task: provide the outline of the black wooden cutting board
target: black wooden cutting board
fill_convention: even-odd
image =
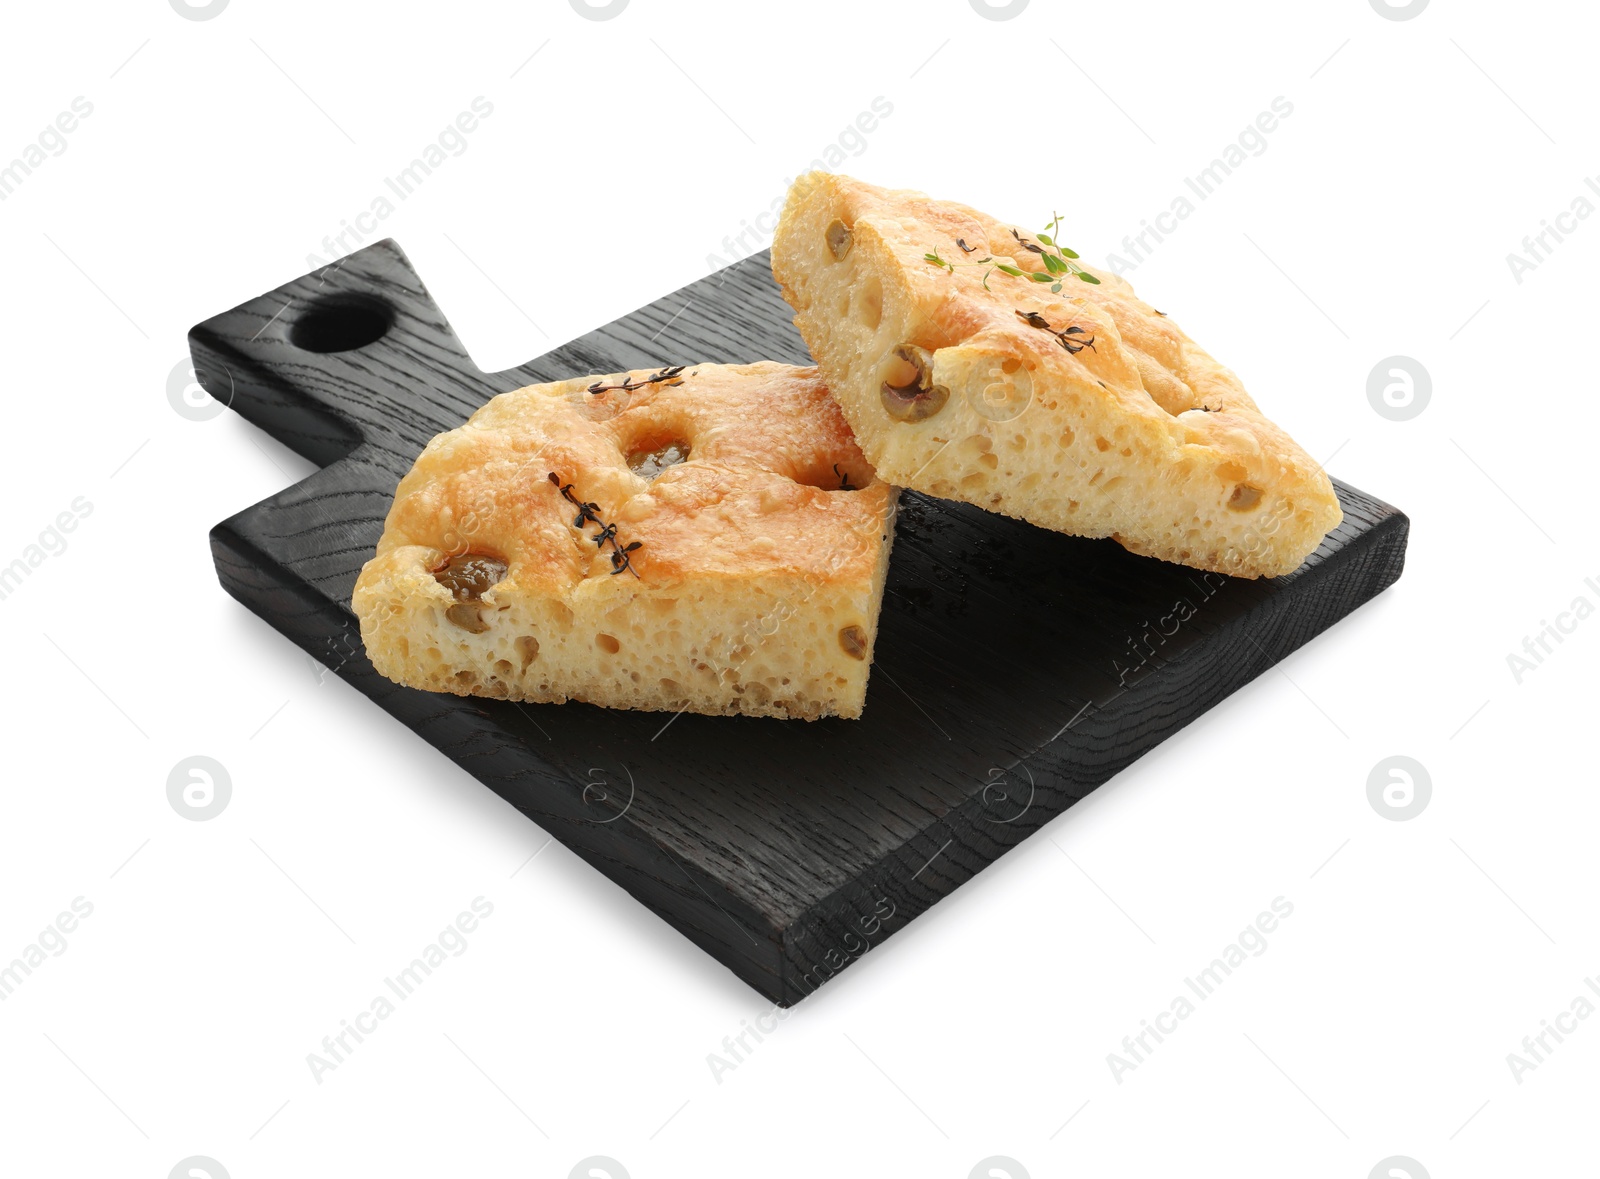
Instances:
[[[198,325],[189,334],[197,376],[206,391],[323,469],[214,527],[210,540],[222,586],[760,991],[785,1006],[798,1001],[1135,759],[1395,581],[1402,571],[1409,521],[1398,509],[1337,483],[1346,519],[1296,574],[1270,581],[1233,580],[1131,555],[1112,542],[1067,537],[957,503],[904,494],[864,719],[802,722],[614,711],[582,704],[532,705],[424,693],[383,680],[366,661],[349,601],[357,574],[377,543],[396,483],[432,435],[456,427],[492,396],[525,384],[676,363],[809,360],[762,253],[504,373],[483,374],[472,362],[398,246],[386,240]]]

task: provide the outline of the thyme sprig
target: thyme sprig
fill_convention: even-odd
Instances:
[[[951,262],[942,257],[936,249],[925,253],[924,260],[945,269],[953,274],[956,265],[985,267],[983,288],[993,291],[988,282],[995,270],[1014,277],[1025,278],[1035,282],[1051,284],[1050,291],[1060,293],[1065,276],[1074,276],[1086,283],[1098,285],[1100,280],[1076,263],[1080,255],[1057,241],[1061,215],[1053,212],[1052,222],[1036,235],[1037,241],[1026,238],[1013,228],[1011,234],[1024,249],[1039,256],[1046,269],[1044,273],[1025,271],[1013,265],[997,261],[991,256],[972,262]],[[958,238],[955,243],[965,253],[975,252],[975,247],[968,247],[964,240]]]
[[[1085,329],[1074,324],[1058,332],[1039,312],[1017,310],[1016,315],[1031,327],[1050,332],[1070,355],[1075,355],[1086,347],[1096,351],[1094,336],[1085,337]]]
[[[679,376],[686,366],[678,365],[665,367],[655,373],[636,382],[630,377],[625,377],[621,384],[607,385],[598,380],[587,387],[587,392],[594,394],[615,390],[631,392],[656,383],[663,383],[665,388],[684,383]]]
[[[600,519],[598,504],[579,500],[573,492],[573,483],[563,484],[556,473],[550,471],[548,478],[558,489],[563,498],[579,509],[572,526],[581,530],[590,522],[600,526],[600,531],[591,537],[598,549],[609,543],[612,547],[611,560],[613,576],[626,571],[639,578],[639,574],[631,565],[631,554],[642,547],[643,542],[636,541],[623,545],[617,539],[618,530],[616,523],[606,524]]]

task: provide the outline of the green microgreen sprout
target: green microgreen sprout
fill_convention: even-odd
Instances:
[[[1079,254],[1056,240],[1062,217],[1057,213],[1053,213],[1052,221],[1038,234],[1036,242],[1021,235],[1015,228],[1011,234],[1024,249],[1039,256],[1045,267],[1045,273],[1029,272],[1010,264],[996,261],[991,255],[977,261],[956,263],[946,260],[936,249],[925,253],[924,260],[953,273],[957,265],[984,267],[983,289],[992,290],[988,283],[994,271],[1040,283],[1049,283],[1052,293],[1060,293],[1065,277],[1074,276],[1086,283],[1098,285],[1101,281],[1078,264]],[[964,253],[975,252],[961,238],[957,243]]]

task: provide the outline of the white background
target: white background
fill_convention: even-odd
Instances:
[[[78,896],[94,910],[0,1005],[0,1172],[163,1177],[185,1156],[208,1155],[234,1176],[475,1173],[566,1177],[580,1158],[604,1154],[637,1179],[664,1176],[966,1175],[989,1155],[1021,1174],[1367,1176],[1379,1159],[1404,1154],[1434,1177],[1572,1173],[1592,1157],[1600,1019],[1589,1019],[1519,1079],[1506,1060],[1600,973],[1594,906],[1596,620],[1584,620],[1519,684],[1506,658],[1600,579],[1593,514],[1595,217],[1517,280],[1506,260],[1600,173],[1588,6],[1438,1],[1411,20],[1383,19],[1368,2],[1082,5],[1035,0],[1012,20],[982,19],[965,0],[765,5],[634,0],[615,20],[585,20],[564,0],[446,6],[237,1],[203,22],[145,2],[9,7],[0,98],[0,162],[20,152],[80,95],[94,110],[0,205],[8,440],[0,565],[19,557],[80,496],[93,510],[5,600],[8,761],[0,851],[0,963],[20,953]],[[880,95],[893,109],[839,170],[971,203],[1029,226],[1062,211],[1066,242],[1101,263],[1280,95],[1294,113],[1128,277],[1227,365],[1332,474],[1405,508],[1414,524],[1406,575],[1394,588],[1166,743],[809,999],[719,1082],[706,1059],[770,1005],[557,844],[518,814],[222,592],[206,544],[209,526],[307,473],[308,465],[231,414],[190,421],[166,396],[190,325],[291,279],[478,95],[494,112],[380,229],[400,241],[483,368],[509,367],[691,281]],[[476,896],[495,906],[468,945],[320,1084],[305,1059]],[[1106,1060],[1277,896],[1295,908],[1255,956],[1134,1070],[1114,1078]],[[192,823],[167,803],[168,771],[194,753],[220,760],[234,787],[223,814]],[[1424,764],[1434,793],[1417,818],[1391,822],[1368,803],[1367,774],[1394,753]],[[1367,400],[1368,372],[1396,353],[1426,366],[1433,399],[1409,422],[1383,418]]]

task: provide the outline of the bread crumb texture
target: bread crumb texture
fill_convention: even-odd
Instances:
[[[462,427],[434,438],[399,485],[375,556],[362,569],[352,598],[367,653],[378,672],[399,683],[432,691],[534,702],[582,701],[617,708],[799,718],[858,717],[863,709],[892,537],[897,490],[874,475],[816,369],[764,363],[614,374],[522,388],[493,398]]]
[[[838,400],[869,463],[890,483],[969,503],[1066,533],[1112,538],[1134,552],[1243,578],[1280,575],[1296,569],[1343,517],[1331,483],[1315,461],[1260,411],[1238,380],[1118,276],[1089,267],[1099,286],[1064,275],[1061,288],[969,264],[985,258],[1035,274],[1047,273],[1042,258],[1014,235],[1031,233],[962,205],[814,171],[793,183],[772,246],[772,268],[821,374]],[[924,259],[930,251],[957,264],[953,272]]]

